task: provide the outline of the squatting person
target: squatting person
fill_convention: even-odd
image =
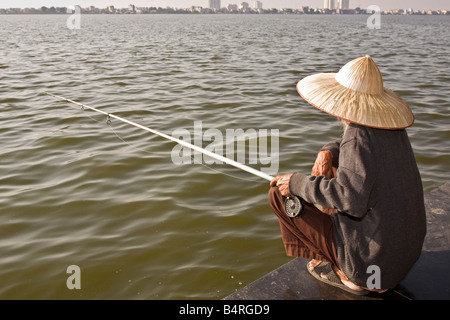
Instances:
[[[269,195],[269,202],[280,223],[282,238],[287,255],[311,259],[307,266],[309,272],[319,280],[358,295],[366,294],[370,291],[383,292],[394,287],[402,281],[420,256],[426,231],[426,222],[422,183],[413,152],[406,130],[414,121],[414,116],[408,105],[399,95],[384,87],[381,73],[370,55],[349,62],[337,73],[324,73],[308,76],[297,83],[297,90],[304,99],[317,108],[342,120],[346,127],[343,137],[327,144],[319,151],[311,176],[299,173],[280,175],[272,180]],[[304,210],[301,216],[291,218],[285,213],[284,200],[291,195],[304,199]],[[380,272],[379,287],[368,286],[368,279],[371,275],[368,271],[369,266],[376,266]]]

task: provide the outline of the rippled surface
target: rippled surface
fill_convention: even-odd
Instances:
[[[386,86],[400,93],[410,104],[416,116],[416,124],[408,130],[422,175],[425,192],[447,181],[450,168],[449,99],[450,85],[449,66],[450,20],[446,17],[383,17],[381,30],[367,30],[364,17],[338,16],[148,16],[82,16],[80,31],[65,28],[67,16],[0,16],[2,44],[0,66],[0,175],[0,299],[219,299],[241,288],[287,261],[280,237],[278,223],[267,203],[268,183],[226,165],[213,165],[214,171],[199,165],[174,166],[171,159],[172,143],[117,121],[113,121],[112,129],[105,124],[105,117],[40,94],[47,91],[90,105],[169,134],[178,127],[193,131],[194,121],[202,121],[204,129],[280,129],[280,172],[298,171],[309,172],[317,151],[322,145],[341,134],[338,121],[306,104],[296,93],[296,81],[311,73],[336,71],[348,61],[366,54],[372,55],[383,73]],[[81,290],[67,290],[67,267],[74,264],[81,268]]]

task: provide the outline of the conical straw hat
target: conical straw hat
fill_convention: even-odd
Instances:
[[[349,62],[337,73],[322,73],[309,76],[298,82],[297,89],[300,95],[308,102],[317,108],[334,116],[354,123],[370,127],[385,129],[403,129],[411,126],[414,122],[414,116],[408,104],[399,95],[388,89],[384,88],[381,72],[370,56],[364,56]]]

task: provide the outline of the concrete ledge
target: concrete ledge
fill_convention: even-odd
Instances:
[[[371,293],[366,296],[356,296],[318,281],[310,275],[306,268],[307,259],[299,258],[294,259],[238,291],[226,297],[225,300],[406,300],[414,299],[423,300],[450,300],[450,278],[447,272],[450,265],[450,232],[449,228],[450,216],[450,183],[446,183],[437,189],[425,195],[425,203],[427,214],[427,234],[420,259],[399,286],[383,294]]]

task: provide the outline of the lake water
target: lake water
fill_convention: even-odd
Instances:
[[[80,31],[66,28],[66,16],[37,15],[1,16],[0,21],[1,57],[0,64],[0,299],[221,299],[288,261],[281,240],[278,222],[267,203],[268,182],[229,166],[216,164],[209,168],[199,164],[175,165],[170,157],[175,144],[114,119],[109,127],[104,116],[41,94],[46,91],[69,98],[169,134],[178,128],[193,132],[196,121],[201,121],[204,131],[211,129],[225,133],[227,129],[279,130],[279,173],[297,171],[310,172],[316,153],[323,145],[341,134],[338,121],[307,104],[296,92],[296,82],[307,75],[319,72],[337,72],[347,61],[370,53],[382,71],[386,87],[393,89],[409,102],[417,121],[408,131],[427,192],[448,181],[450,168],[450,48],[449,17],[382,16],[380,31],[366,28],[366,16],[243,15],[160,15],[112,16],[82,15]],[[69,265],[78,265],[81,271],[81,290],[69,290],[66,285]],[[252,166],[259,170],[263,165],[258,163]]]

